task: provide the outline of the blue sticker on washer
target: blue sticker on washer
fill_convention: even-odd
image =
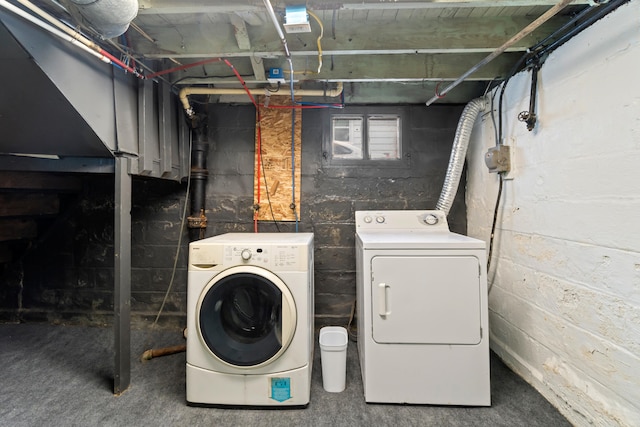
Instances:
[[[284,378],[271,378],[271,398],[279,402],[283,402],[291,398],[291,382],[289,377]]]

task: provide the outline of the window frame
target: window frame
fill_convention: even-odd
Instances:
[[[392,108],[376,108],[376,109],[352,107],[346,111],[337,112],[331,111],[327,114],[326,125],[323,141],[323,164],[327,166],[342,167],[401,168],[409,167],[409,156],[405,146],[405,139],[409,137],[406,128],[408,120],[400,109]],[[369,149],[369,122],[371,118],[383,118],[396,119],[399,121],[398,130],[398,159],[371,159]],[[334,120],[341,118],[349,119],[358,118],[362,118],[362,148],[363,158],[354,159],[344,158],[338,158],[333,156],[333,136],[334,130],[333,126]]]

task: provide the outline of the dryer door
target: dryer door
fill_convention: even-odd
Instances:
[[[197,307],[197,322],[199,335],[210,352],[221,361],[236,367],[254,367],[267,364],[275,360],[286,350],[294,335],[296,323],[296,310],[292,295],[282,280],[268,270],[252,266],[236,266],[221,272],[206,286],[201,295]]]
[[[373,337],[377,343],[442,344],[477,344],[481,341],[480,276],[479,260],[474,256],[434,256],[407,255],[403,256],[376,256],[371,259],[372,282],[372,297]]]

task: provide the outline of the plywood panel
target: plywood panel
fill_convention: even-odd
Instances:
[[[254,166],[254,205],[260,206],[256,214],[258,220],[295,221],[297,216],[291,206],[294,201],[291,193],[295,193],[295,210],[300,218],[300,176],[301,154],[301,134],[302,116],[300,108],[295,110],[295,123],[294,154],[292,163],[292,116],[293,110],[289,108],[261,108],[261,145],[258,140],[258,132],[256,132],[256,154]],[[291,99],[283,97],[270,97],[269,106],[292,106]],[[264,97],[258,97],[259,106],[264,106]],[[259,187],[257,180],[259,175]],[[292,175],[292,164],[294,165]]]

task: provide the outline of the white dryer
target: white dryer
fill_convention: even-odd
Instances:
[[[357,211],[356,216],[356,245],[358,332],[358,348],[366,402],[453,405],[490,406],[490,392],[488,297],[486,275],[486,249],[483,241],[450,232],[444,213],[440,211]]]
[[[303,406],[309,403],[314,343],[313,258],[313,233],[229,233],[193,242],[189,246],[187,325],[186,401],[193,404],[266,406]]]

